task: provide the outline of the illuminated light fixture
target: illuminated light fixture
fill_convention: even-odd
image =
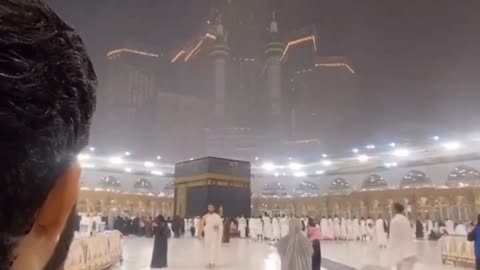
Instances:
[[[193,161],[195,159],[192,157],[188,160]]]
[[[396,143],[392,142],[388,144],[390,145],[389,146],[393,148],[397,147],[396,146]]]
[[[343,67],[341,68],[346,68],[350,73],[355,74],[355,70],[348,64],[339,62],[337,63],[323,63],[315,64],[316,67],[321,67],[334,68]]]
[[[318,170],[314,172],[316,173],[314,174],[321,175],[325,173],[323,170]]]
[[[357,148],[353,148],[352,151],[354,153],[358,153],[359,151],[359,149]]]
[[[96,165],[92,163],[87,163],[81,162],[80,164],[81,168],[96,168]]]
[[[124,171],[128,173],[132,172],[132,169],[130,168],[125,168]]]
[[[328,166],[332,165],[332,161],[328,160],[323,160],[322,163],[323,166]]]
[[[438,136],[433,136],[432,139],[436,141],[439,141],[440,137]]]
[[[447,150],[456,150],[460,148],[461,148],[461,144],[460,143],[456,141],[451,141],[453,142],[448,142],[443,144],[443,147]]]
[[[111,157],[109,160],[110,163],[115,164],[123,164],[124,162],[124,161],[121,157],[117,156],[113,156],[115,157]]]
[[[293,160],[293,158],[292,157],[288,157],[288,160]]]
[[[92,157],[88,154],[79,154],[77,157],[78,160],[81,161],[90,160],[91,158]]]
[[[89,147],[89,151],[94,152],[95,152],[96,148],[94,147]]]
[[[171,63],[173,63],[177,61],[182,55],[186,53],[186,51],[184,50],[182,50],[178,52],[171,61]]]
[[[366,155],[361,155],[357,157],[358,161],[364,163],[362,162],[367,162],[369,159],[370,158]]]
[[[410,155],[410,151],[407,149],[405,149],[401,148],[403,149],[398,149],[392,152],[394,153],[391,153],[395,156],[400,157],[406,157]]]
[[[387,168],[397,167],[398,166],[397,162],[386,162],[388,163],[384,163],[384,166]]]
[[[127,151],[123,154],[126,156],[130,156],[131,154],[131,152]]]
[[[165,174],[161,171],[158,171],[155,170],[151,171],[151,174],[154,175],[162,176]]]
[[[144,164],[144,165],[146,168],[150,168],[155,166],[153,162],[149,161],[145,161]]]
[[[289,41],[286,46],[284,50],[280,59],[280,61],[284,61],[283,60],[286,56],[290,47],[295,46],[301,44],[305,42],[312,41],[314,49],[314,51],[317,51],[315,36],[313,35],[305,37],[295,40]]]
[[[367,145],[366,148],[369,149],[375,149],[375,145],[369,144],[371,145]]]
[[[156,158],[157,160],[161,160],[163,158],[161,156],[157,156]]]
[[[107,57],[111,57],[117,54],[124,53],[129,53],[141,55],[145,56],[156,57],[158,58],[160,56],[157,54],[155,54],[142,51],[131,49],[125,48],[121,48],[123,49],[119,49],[111,51],[107,53]]]
[[[275,172],[274,176],[277,177],[281,176],[280,175],[280,173],[276,172]]]
[[[328,155],[324,153],[323,155],[322,153],[322,156],[323,158],[327,158],[328,156]]]
[[[294,175],[296,177],[305,177],[308,175],[304,172],[295,172]]]
[[[264,170],[269,171],[274,171],[276,167],[277,166],[273,163],[271,162],[267,162],[263,164],[262,167]]]
[[[255,161],[258,161],[259,159],[259,157],[255,157]]]
[[[293,163],[289,163],[288,168],[292,170],[300,170],[303,166],[303,165],[298,163],[292,162]]]

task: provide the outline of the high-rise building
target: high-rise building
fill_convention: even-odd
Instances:
[[[140,142],[151,142],[154,138],[153,128],[156,105],[156,75],[155,71],[161,57],[159,53],[131,47],[112,50],[107,54],[108,66],[106,81],[101,88],[98,95],[98,105],[99,114],[97,125],[102,132],[98,139],[99,143],[103,145],[108,149],[112,151],[121,151],[127,148],[135,149],[139,152],[143,152],[149,146]]]

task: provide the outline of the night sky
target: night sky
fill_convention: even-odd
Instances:
[[[277,9],[280,28],[293,28],[314,24],[319,32],[319,55],[341,55],[349,58],[357,72],[362,93],[371,103],[368,122],[375,122],[375,136],[381,137],[398,136],[400,130],[424,126],[433,133],[452,131],[475,131],[480,123],[478,119],[480,95],[480,0],[424,0],[420,1],[388,0],[284,0],[269,2],[267,6]],[[136,41],[153,45],[168,53],[201,34],[200,24],[211,14],[213,3],[208,0],[86,0],[78,1],[48,0],[54,9],[80,32],[86,42],[101,80],[105,67],[105,53],[112,49],[121,47],[127,42]]]

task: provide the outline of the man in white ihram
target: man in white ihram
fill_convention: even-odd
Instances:
[[[215,268],[217,263],[218,254],[220,250],[222,243],[223,228],[222,219],[215,211],[215,207],[212,205],[208,205],[208,212],[202,219],[204,227],[204,241],[207,252],[208,263],[207,268],[211,269]]]
[[[388,243],[388,249],[387,249],[391,265],[395,266],[397,270],[408,270],[413,269],[416,261],[416,252],[413,234],[408,218],[403,213],[405,208],[399,203],[394,203],[393,208],[394,217],[392,219],[390,225],[390,235]]]
[[[238,219],[238,229],[240,233],[240,237],[243,238],[247,237],[246,236],[246,233],[247,221],[243,215]]]

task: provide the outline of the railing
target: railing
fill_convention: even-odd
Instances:
[[[64,266],[66,270],[98,270],[107,268],[122,260],[122,242],[121,233],[117,231],[106,231],[90,237],[85,237],[75,238],[70,247],[70,250]]]
[[[473,242],[467,241],[467,236],[448,235],[450,236],[444,236],[440,239],[441,247],[441,252],[442,262],[445,263],[450,262],[454,264],[467,265],[475,265],[475,257],[474,246]]]

